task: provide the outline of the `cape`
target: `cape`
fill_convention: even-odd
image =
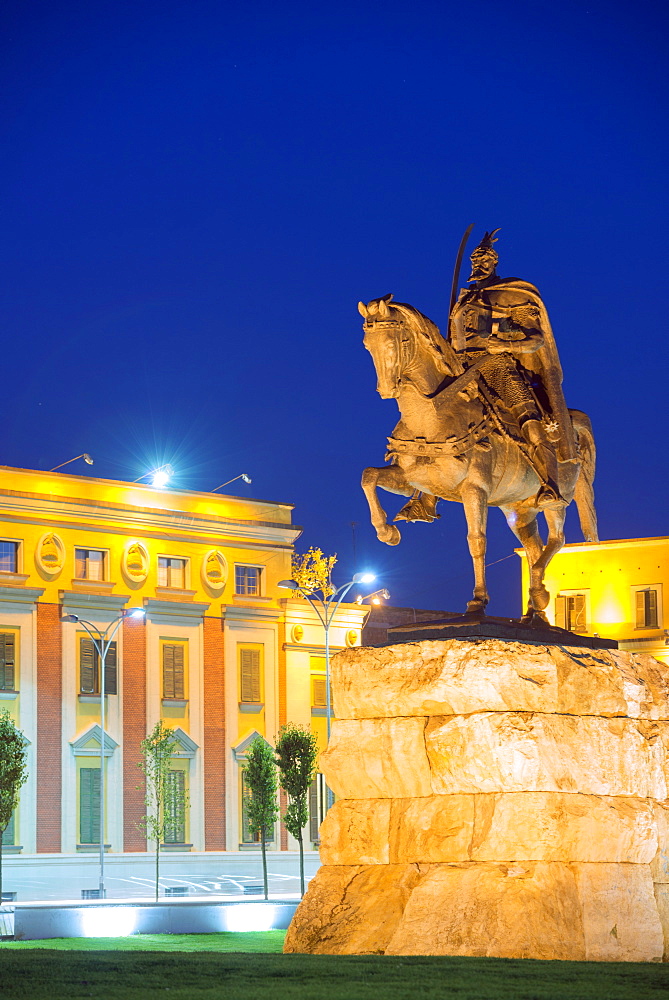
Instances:
[[[563,374],[552,329],[546,308],[537,288],[530,283],[513,278],[500,278],[480,289],[472,288],[462,289],[453,310],[455,312],[469,293],[478,291],[488,293],[511,290],[521,293],[522,298],[518,305],[532,304],[538,308],[540,316],[540,328],[544,338],[544,344],[534,352],[523,354],[520,359],[523,368],[535,374],[539,379],[545,391],[552,414],[559,427],[560,433],[557,449],[558,458],[561,462],[577,458],[577,447],[572,423],[568,411],[562,388]],[[450,323],[448,342],[454,348]]]

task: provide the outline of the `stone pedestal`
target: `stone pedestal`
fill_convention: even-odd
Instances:
[[[338,798],[321,827],[321,866],[296,914],[286,938],[285,951],[336,954],[430,954],[622,961],[662,961],[669,949],[669,670],[647,654],[534,645],[483,639],[420,642],[342,651],[332,659],[335,721],[329,748],[321,757],[321,767]]]

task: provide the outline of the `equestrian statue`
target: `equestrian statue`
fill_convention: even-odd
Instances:
[[[410,499],[393,520],[434,521],[439,499],[463,503],[476,585],[467,612],[484,614],[489,599],[485,571],[487,507],[499,507],[525,550],[530,571],[529,600],[523,622],[544,623],[549,594],[544,585],[545,569],[564,543],[564,524],[567,505],[574,499],[585,540],[598,541],[594,497],[595,446],[590,420],[584,412],[567,408],[562,391],[562,371],[547,312],[537,289],[529,282],[497,276],[496,230],[485,235],[472,254],[469,287],[453,295],[446,339],[433,322],[415,308],[386,296],[358,306],[364,321],[364,345],[374,360],[380,397],[396,399],[401,417],[389,440],[385,467],[364,469],[362,483],[378,538],[393,546],[400,542],[398,525],[388,523],[377,494],[377,487]],[[549,535],[543,543],[537,520],[542,513]],[[471,226],[462,242],[453,284],[457,291],[459,264]]]

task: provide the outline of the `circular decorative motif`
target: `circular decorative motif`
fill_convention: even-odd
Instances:
[[[304,629],[302,625],[297,624],[292,627],[291,634],[291,638],[293,643],[301,643],[303,639],[304,635]]]
[[[226,584],[228,576],[228,567],[227,562],[223,554],[218,550],[212,549],[204,556],[201,569],[202,579],[205,586],[215,591],[222,591]]]
[[[347,631],[346,636],[346,643],[347,647],[354,647],[360,644],[360,634],[357,629],[352,629]]]
[[[35,554],[35,559],[39,570],[44,574],[51,577],[58,575],[62,571],[65,559],[65,547],[60,537],[54,533],[48,532],[41,536],[37,544]]]
[[[127,544],[122,557],[122,569],[125,576],[131,581],[137,583],[142,583],[147,579],[149,568],[149,556],[145,547],[142,543],[135,541]]]

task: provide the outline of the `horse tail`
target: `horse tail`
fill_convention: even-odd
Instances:
[[[591,422],[588,416],[580,410],[570,409],[569,412],[576,439],[578,456],[581,462],[581,467],[575,488],[574,497],[578,512],[581,529],[585,540],[591,542],[599,542],[596,513],[594,502],[594,490],[593,485],[595,473],[596,457],[596,451]]]

